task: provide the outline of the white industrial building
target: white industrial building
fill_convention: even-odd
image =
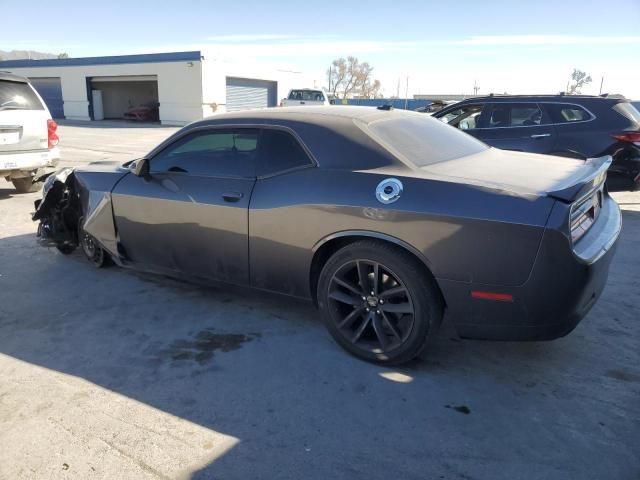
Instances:
[[[38,60],[16,60],[0,62],[0,69],[28,77],[44,99],[54,117],[76,120],[121,119],[126,111],[139,106],[158,105],[159,120],[164,125],[182,125],[218,113],[256,108],[275,107],[291,88],[304,86],[303,76],[299,73],[274,68],[250,62],[233,62],[205,57],[201,51],[116,56]]]

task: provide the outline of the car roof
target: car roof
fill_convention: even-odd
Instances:
[[[289,107],[280,107],[242,111],[238,112],[218,114],[195,122],[191,125],[226,123],[238,120],[244,123],[254,120],[258,123],[266,123],[288,121],[313,125],[323,126],[336,120],[358,120],[366,124],[378,120],[393,118],[409,115],[415,115],[422,116],[412,111],[363,106],[348,106],[324,105],[323,106]]]
[[[29,83],[28,79],[24,77],[17,75],[11,73],[6,71],[0,71],[0,80],[5,81],[17,82],[22,83]]]
[[[623,95],[604,95],[600,96],[586,95],[553,94],[547,95],[493,95],[473,97],[457,102],[460,103],[490,102],[497,103],[519,101],[558,101],[572,103],[570,102],[583,101],[613,102],[628,101]]]
[[[330,169],[363,170],[388,166],[403,167],[403,163],[368,135],[355,122],[367,124],[376,120],[400,118],[413,115],[423,120],[424,114],[402,110],[381,110],[375,107],[353,106],[328,106],[280,107],[218,114],[189,124],[180,132],[209,127],[242,126],[253,127],[262,126],[291,129],[313,154],[321,167]],[[151,154],[164,147],[162,143]],[[170,136],[164,143],[172,141]]]

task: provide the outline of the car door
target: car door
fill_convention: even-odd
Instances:
[[[127,259],[143,268],[184,275],[195,278],[212,279],[239,284],[248,283],[248,206],[256,175],[256,159],[259,130],[248,128],[208,128],[189,131],[149,159],[149,178],[144,178],[129,174],[120,181],[112,192],[114,214],[120,245]]]
[[[540,108],[538,104],[533,102],[513,103],[501,102],[489,104],[486,110],[484,126],[480,130],[480,138],[488,144],[500,149],[539,153],[552,153],[556,140],[556,133],[548,114]]]

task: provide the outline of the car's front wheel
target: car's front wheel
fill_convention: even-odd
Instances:
[[[319,277],[317,294],[318,302],[326,325],[333,338],[348,351],[362,359],[384,364],[399,364],[410,360],[419,355],[440,326],[443,308],[441,297],[435,282],[415,257],[394,246],[371,240],[364,240],[347,245],[336,252],[326,263]]]
[[[110,255],[101,247],[94,237],[87,233],[83,228],[84,219],[82,217],[78,223],[78,240],[84,254],[91,263],[98,268],[101,268],[110,265],[112,262]]]

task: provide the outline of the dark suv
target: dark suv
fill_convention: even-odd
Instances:
[[[637,189],[640,184],[640,113],[626,98],[614,95],[600,96],[562,95],[544,96],[494,96],[470,98],[443,109],[432,116],[463,130],[488,144],[501,149],[522,151],[579,158],[583,159],[611,154],[614,160],[609,170],[609,176],[614,181]]]

